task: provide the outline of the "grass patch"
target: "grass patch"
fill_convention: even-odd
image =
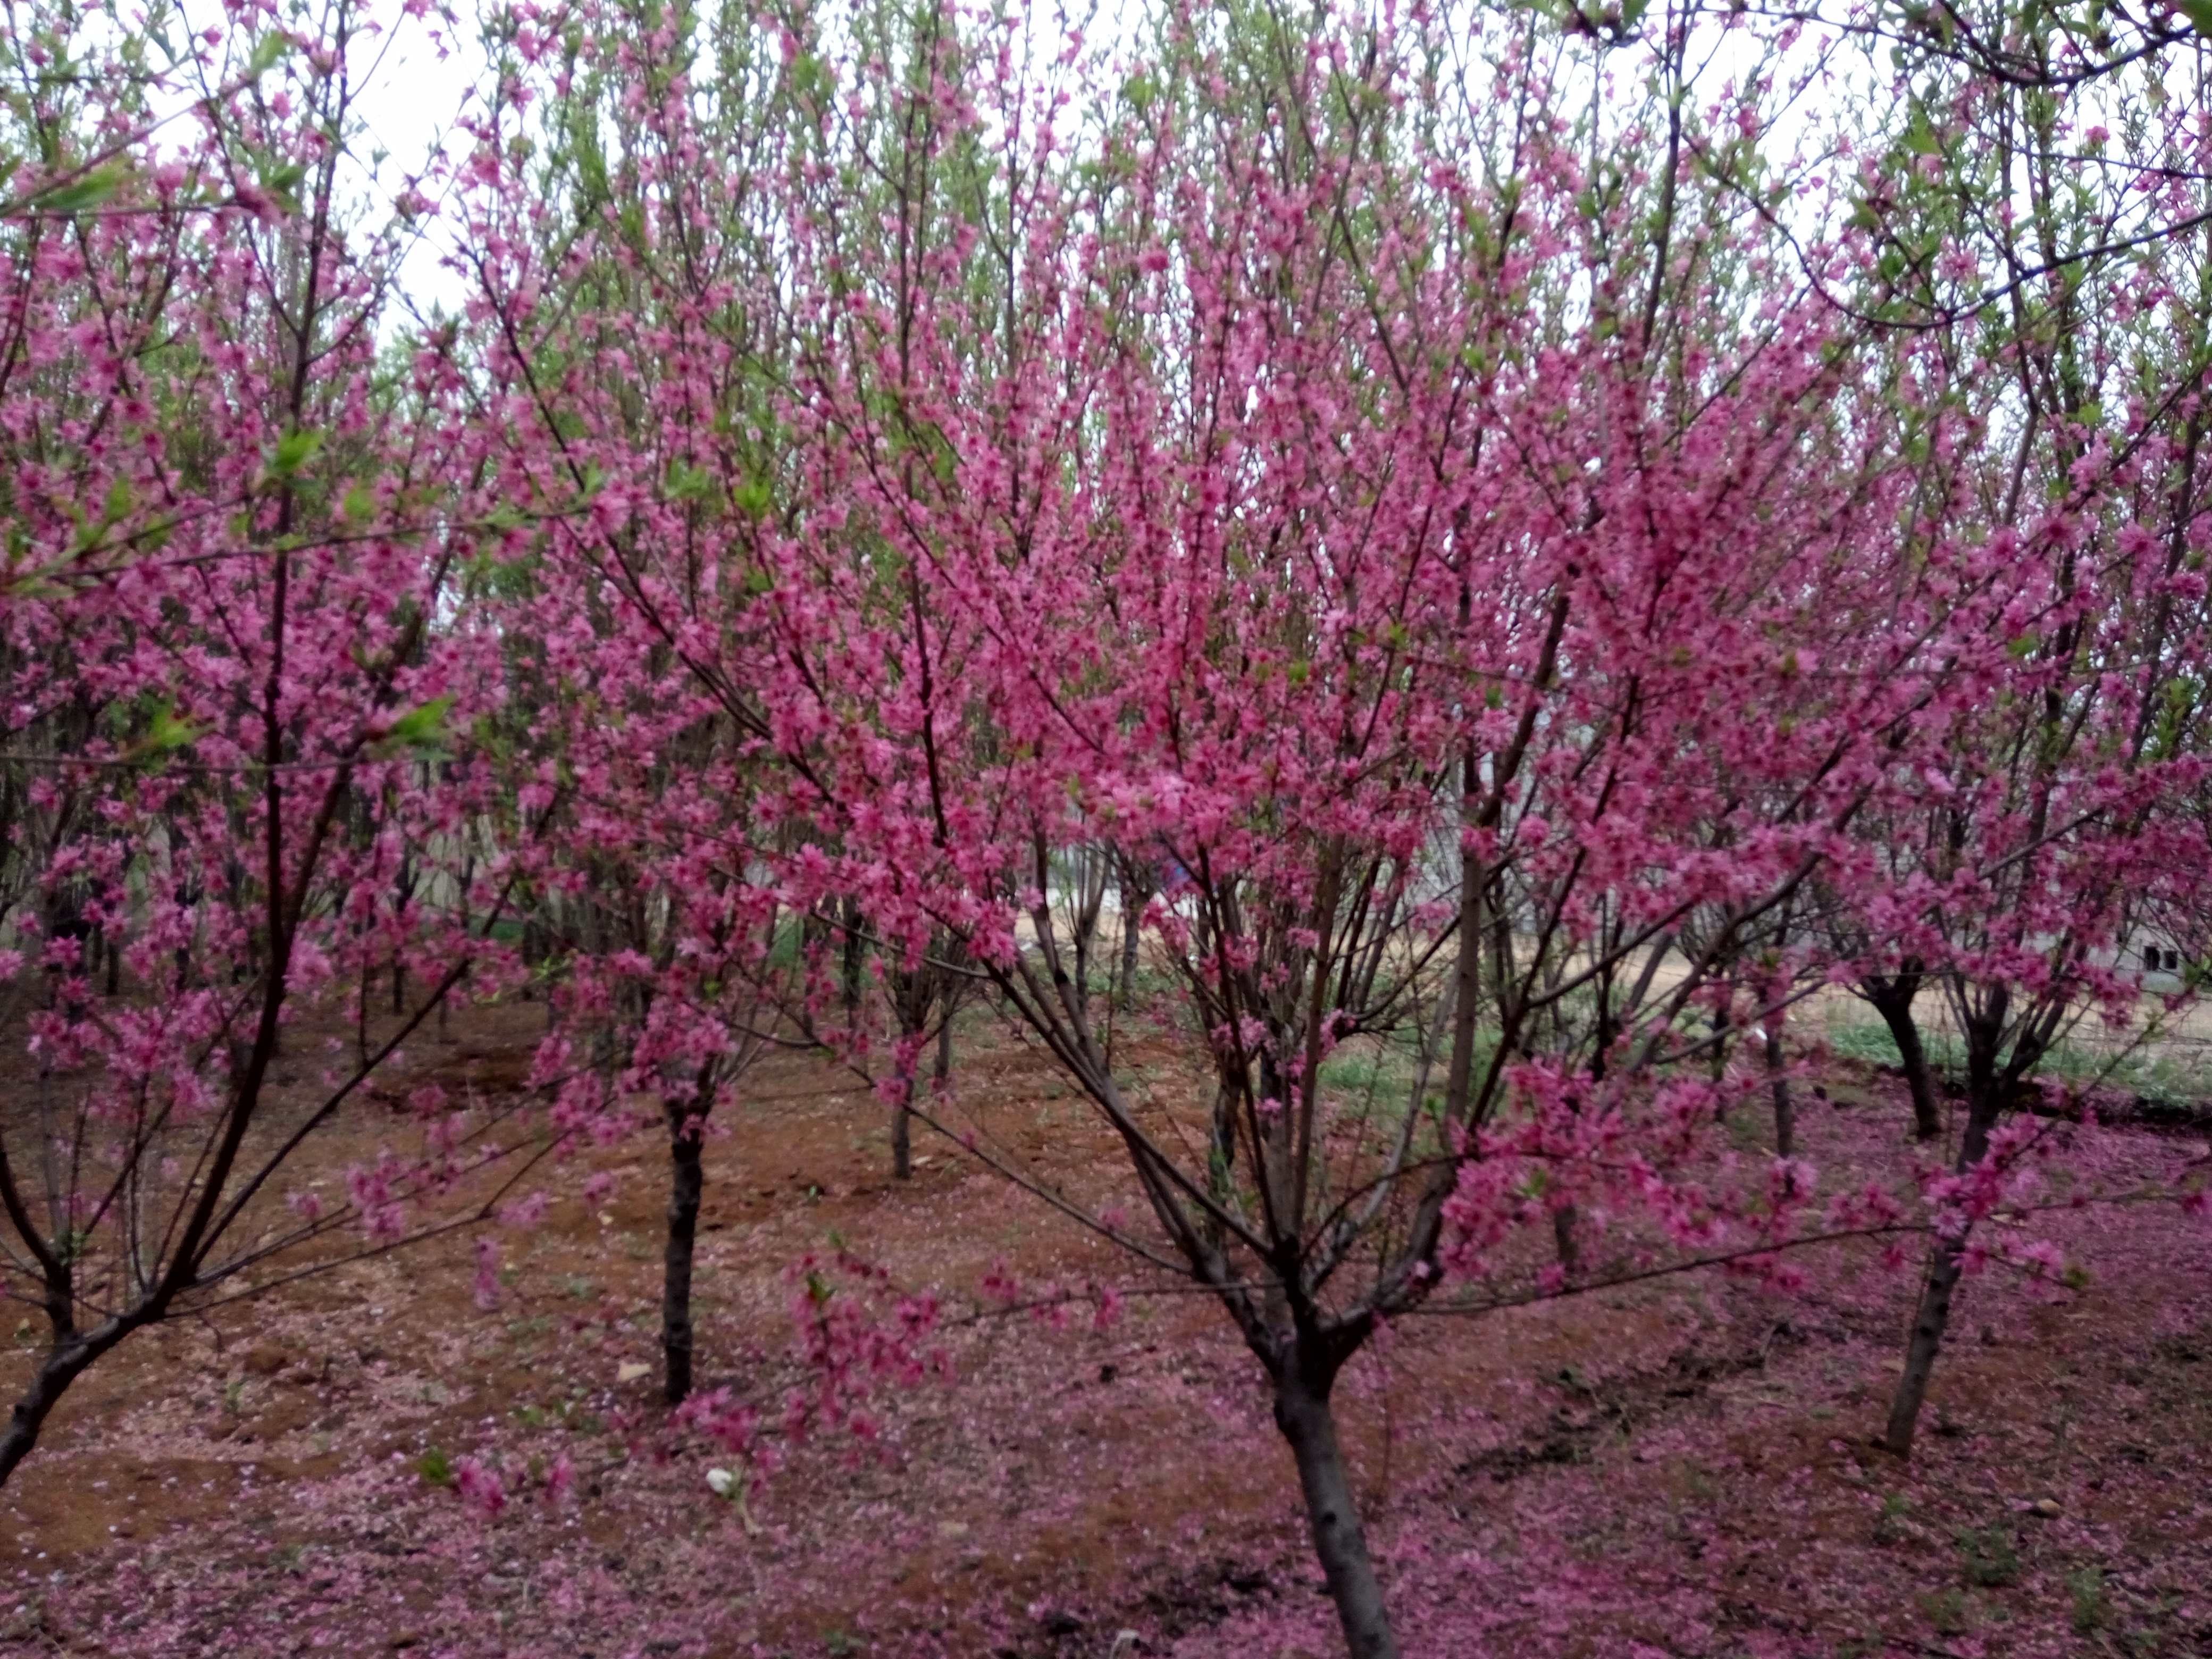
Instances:
[[[2138,1097],[2149,1104],[2175,1109],[2200,1107],[2212,1099],[2212,1052],[2197,1044],[2146,1042],[2117,1054],[2097,1045],[2067,1040],[2058,1042],[2033,1074],[2069,1086],[2108,1088]],[[1902,1057],[1886,1025],[1875,1021],[1831,1026],[1826,1042],[1831,1053],[1847,1060],[1893,1069],[1902,1066]],[[1965,1077],[1965,1048],[1956,1034],[1940,1028],[1923,1030],[1923,1042],[1931,1073],[1940,1079],[1955,1082]]]

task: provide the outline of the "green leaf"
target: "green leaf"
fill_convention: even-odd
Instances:
[[[714,480],[711,473],[679,460],[671,466],[665,491],[671,501],[689,501],[702,500],[712,492]]]
[[[374,493],[366,483],[356,483],[343,497],[341,508],[343,515],[349,523],[360,525],[373,517],[375,508]]]
[[[31,211],[64,216],[93,210],[110,202],[129,177],[127,170],[118,163],[92,170],[57,187],[34,194],[27,205]]]
[[[450,694],[433,700],[398,717],[386,732],[386,743],[395,747],[418,748],[439,744],[447,737],[444,718],[456,699]]]
[[[740,511],[755,519],[763,518],[771,511],[774,504],[774,493],[771,486],[764,478],[749,478],[733,492],[734,502]]]
[[[279,478],[289,478],[297,474],[319,451],[323,442],[322,434],[314,431],[303,429],[291,432],[280,441],[272,454],[270,464],[270,475]]]
[[[443,1486],[451,1485],[455,1478],[451,1460],[441,1448],[432,1445],[416,1460],[416,1468],[423,1480],[434,1486]]]
[[[178,718],[172,702],[165,700],[154,708],[143,735],[125,751],[124,759],[134,761],[152,760],[188,746],[205,732],[206,726],[193,725]]]
[[[193,741],[203,729],[178,719],[172,704],[165,702],[157,710],[148,732],[139,745],[141,750],[164,752],[183,747]]]
[[[257,183],[261,191],[286,212],[296,215],[301,210],[296,192],[307,177],[304,165],[295,163],[269,168],[258,176]]]
[[[292,49],[292,41],[283,32],[272,30],[258,42],[244,69],[247,78],[257,79],[281,61]]]

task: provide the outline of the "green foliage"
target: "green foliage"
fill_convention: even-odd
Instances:
[[[155,761],[193,743],[207,728],[188,723],[178,718],[172,702],[165,699],[155,706],[149,715],[144,731],[125,751],[126,758],[137,761]]]
[[[256,79],[273,68],[289,53],[293,44],[289,35],[283,30],[271,30],[260,40],[245,66],[246,77]]]
[[[751,518],[759,519],[769,515],[774,506],[774,489],[767,479],[761,477],[748,477],[732,493],[733,503],[740,512]]]
[[[432,1486],[450,1486],[454,1481],[454,1472],[449,1455],[441,1449],[433,1444],[416,1461],[415,1467],[421,1478]]]
[[[1932,1629],[1943,1635],[1961,1635],[1972,1626],[1969,1602],[1966,1595],[1955,1588],[1923,1593],[1917,1599],[1923,1615]]]
[[[88,171],[45,191],[35,193],[25,203],[21,210],[55,216],[65,216],[96,210],[107,205],[116,197],[131,176],[127,167],[112,163]]]
[[[1995,1525],[1981,1529],[1961,1529],[1956,1535],[1963,1576],[1968,1583],[1983,1588],[1997,1588],[2014,1583],[2021,1575],[2021,1565],[2014,1539],[2007,1528]]]
[[[450,694],[432,700],[399,716],[390,726],[381,745],[386,750],[422,750],[442,746],[450,737],[444,719],[456,699]]]
[[[1905,1536],[1905,1519],[1910,1511],[1910,1501],[1901,1493],[1893,1492],[1882,1494],[1880,1513],[1874,1531],[1875,1542],[1886,1545],[1901,1541]]]
[[[269,475],[276,480],[288,480],[296,476],[321,449],[324,441],[322,433],[310,429],[295,429],[281,439],[270,454],[268,464]]]
[[[2071,1599],[2070,1625],[2076,1635],[2090,1636],[2107,1621],[2109,1612],[2101,1569],[2092,1564],[2068,1572],[2065,1579]]]

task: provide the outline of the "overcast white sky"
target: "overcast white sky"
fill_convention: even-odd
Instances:
[[[483,58],[469,22],[457,35],[434,19],[405,18],[396,3],[378,8],[388,32],[380,39],[362,40],[351,56],[356,86],[355,115],[365,131],[353,150],[361,168],[350,181],[386,210],[404,178],[421,172],[433,147],[446,140],[482,73]],[[433,301],[457,310],[465,290],[455,275],[442,269],[434,244],[418,246],[403,268],[403,284],[425,310]],[[228,21],[218,0],[173,0],[188,30],[225,27]],[[198,88],[181,76],[173,92],[176,109],[188,108]]]
[[[399,17],[394,11],[392,28],[375,54],[364,51],[356,61],[368,74],[357,94],[356,112],[367,131],[361,149],[365,161],[379,149],[386,153],[374,180],[387,200],[403,176],[420,170],[433,147],[449,135],[483,70],[483,58],[471,31],[458,37],[432,21]],[[434,301],[450,312],[458,309],[465,291],[456,275],[441,268],[434,234],[428,245],[418,245],[403,269],[404,287],[425,310]]]

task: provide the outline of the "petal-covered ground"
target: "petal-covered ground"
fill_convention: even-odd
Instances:
[[[890,1182],[881,1108],[865,1091],[797,1063],[768,1073],[712,1146],[699,1291],[705,1381],[762,1408],[771,1468],[717,1496],[706,1476],[733,1460],[696,1424],[675,1422],[655,1395],[659,1193],[649,1142],[595,1156],[618,1180],[605,1204],[560,1200],[534,1230],[503,1232],[497,1305],[479,1307],[477,1252],[465,1237],[338,1269],[139,1337],[82,1383],[0,1503],[0,1652],[118,1655],[795,1656],[1328,1656],[1338,1647],[1255,1366],[1210,1305],[1130,1274],[1107,1249],[940,1141],[908,1185]],[[2054,1239],[2078,1270],[2072,1290],[1989,1270],[1968,1282],[1910,1465],[1874,1449],[1915,1285],[1864,1245],[1808,1251],[1804,1291],[1785,1295],[1701,1273],[1477,1317],[1413,1319],[1391,1329],[1341,1384],[1346,1428],[1407,1653],[1420,1656],[2212,1655],[2212,1227],[2170,1205],[2139,1202],[2003,1222]],[[927,1377],[871,1391],[857,1423],[791,1441],[780,1432],[797,1262],[841,1248],[943,1299]],[[1087,1206],[1112,1203],[1120,1184],[1112,1150],[1036,1060],[980,1037],[960,1085],[1009,1156]],[[1860,1074],[1802,1127],[1828,1178],[1894,1165],[1907,1109],[1887,1080]],[[2167,1169],[2187,1142],[2140,1128],[2079,1129],[2074,1166],[2110,1188]],[[425,1066],[496,1067],[512,1034],[458,1024]],[[1081,1291],[1110,1282],[1126,1294],[1108,1318]],[[842,1281],[838,1294],[889,1309],[892,1291]]]

